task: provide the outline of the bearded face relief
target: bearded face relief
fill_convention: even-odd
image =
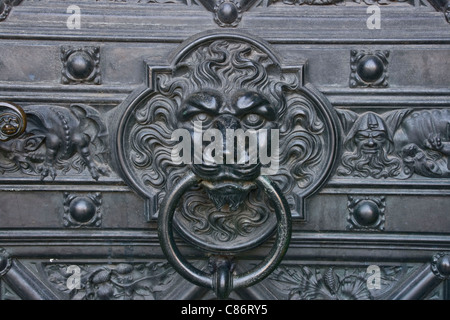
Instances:
[[[374,130],[368,129],[359,131],[355,137],[355,143],[358,149],[361,149],[361,152],[365,154],[376,154],[380,152],[387,142],[386,132],[381,130]]]
[[[344,144],[346,150],[342,158],[342,163],[338,170],[338,175],[363,177],[404,179],[425,177],[434,178],[443,178],[450,177],[450,109],[428,109],[424,110],[398,109],[378,115],[372,112],[368,112],[361,115],[349,110],[339,110],[342,125],[347,134]]]
[[[345,143],[346,151],[343,156],[342,161],[342,165],[338,172],[339,175],[352,175],[360,177],[364,177],[383,178],[395,176],[400,173],[400,160],[390,154],[393,152],[393,145],[392,136],[384,120],[376,114],[371,112],[367,112],[360,117],[355,123],[346,138]]]

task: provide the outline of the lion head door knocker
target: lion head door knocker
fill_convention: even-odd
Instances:
[[[148,62],[148,84],[135,92],[121,105],[116,139],[117,159],[126,182],[153,204],[158,217],[158,231],[162,248],[168,260],[179,273],[195,284],[213,289],[219,297],[227,297],[232,290],[250,286],[263,279],[276,268],[288,248],[291,231],[291,216],[303,217],[303,199],[318,189],[330,175],[336,156],[337,137],[334,112],[324,97],[310,86],[303,84],[303,66],[285,68],[266,43],[245,35],[232,33],[220,34],[209,33],[191,40],[177,52],[168,67],[154,67]],[[241,266],[233,259],[233,255],[259,246],[272,236],[276,238],[271,250],[264,260],[249,270],[241,271]],[[201,270],[186,260],[177,248],[173,235],[174,231],[197,248],[208,253],[210,270]]]

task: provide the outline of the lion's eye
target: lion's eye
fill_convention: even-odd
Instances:
[[[260,115],[251,113],[244,116],[242,120],[245,125],[249,127],[258,127],[264,124],[265,122],[265,118]]]
[[[193,116],[192,115],[191,121],[194,122],[200,122],[205,123],[205,124],[210,122],[211,120],[211,116],[206,113],[198,113]]]

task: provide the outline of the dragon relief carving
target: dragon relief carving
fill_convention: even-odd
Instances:
[[[406,179],[411,177],[415,174],[426,177],[439,178],[450,177],[450,109],[435,109],[423,110],[401,109],[387,112],[380,115],[373,112],[367,112],[360,115],[352,111],[346,110],[338,110],[346,136],[344,143],[345,151],[342,157],[341,165],[338,169],[337,174],[343,176],[350,176],[380,178],[391,178]]]
[[[105,162],[108,149],[107,139],[108,131],[98,111],[88,105],[74,104],[68,108],[59,106],[37,105],[23,107],[27,120],[27,124],[25,132],[16,138],[0,144],[0,169],[3,174],[19,171],[26,174],[34,175],[39,174],[43,181],[47,176],[54,180],[59,170],[65,174],[74,169],[80,174],[86,167],[93,179],[98,180],[101,175],[108,175],[109,169]]]
[[[176,221],[199,235],[207,235],[219,244],[236,239],[240,241],[261,229],[274,228],[275,221],[270,202],[261,190],[247,187],[246,182],[258,177],[271,164],[261,164],[260,153],[255,164],[208,163],[204,158],[201,163],[175,164],[171,159],[172,152],[181,140],[172,138],[172,133],[181,127],[190,133],[189,139],[193,139],[195,122],[201,122],[203,130],[214,129],[226,135],[227,130],[279,129],[279,170],[269,176],[282,190],[293,212],[300,212],[296,196],[313,185],[326,170],[330,159],[326,145],[330,145],[330,130],[314,102],[304,93],[298,90],[300,83],[298,71],[284,72],[278,63],[267,54],[252,44],[236,40],[216,40],[198,47],[168,71],[161,71],[155,75],[155,93],[135,110],[130,131],[126,134],[130,147],[125,149],[132,168],[133,181],[140,181],[147,197],[157,197],[157,203],[161,203],[167,193],[187,171],[191,171],[208,182],[209,188],[192,189],[185,194],[175,215]],[[259,145],[271,146],[271,136],[259,141]],[[243,158],[250,159],[249,148],[245,148]],[[203,142],[203,150],[212,144],[212,140]],[[224,144],[224,154],[229,151]]]

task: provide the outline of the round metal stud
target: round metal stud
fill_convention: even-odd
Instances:
[[[374,202],[366,200],[367,201],[361,201],[355,208],[353,214],[355,219],[360,225],[365,226],[369,226],[375,224],[378,220],[380,215],[380,211],[378,207]]]
[[[83,223],[90,221],[94,216],[97,210],[95,205],[92,200],[86,197],[79,197],[75,199],[70,203],[69,211],[72,218],[78,222]]]
[[[357,67],[357,72],[359,76],[363,81],[371,83],[371,82],[375,82],[380,79],[383,75],[384,71],[384,65],[381,59],[374,55],[367,55],[360,60]]]
[[[220,21],[225,24],[231,24],[237,20],[239,16],[239,11],[235,4],[231,2],[223,2],[223,3],[219,5],[217,12],[217,16]]]
[[[95,67],[95,63],[93,59],[87,53],[80,51],[72,53],[69,57],[67,61],[67,69],[71,76],[79,80],[87,78],[91,75]]]
[[[224,27],[236,27],[239,23],[242,17],[242,10],[239,1],[235,0],[221,0],[216,3],[214,8],[215,18],[214,16],[215,21],[219,26]]]
[[[447,277],[450,276],[450,256],[448,255],[443,255],[437,262],[437,269],[442,275]]]

